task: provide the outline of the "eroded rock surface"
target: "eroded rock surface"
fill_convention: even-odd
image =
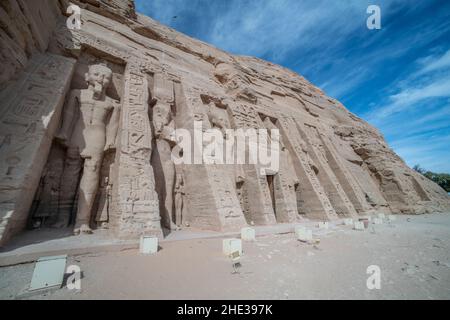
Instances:
[[[163,236],[163,232],[181,228],[195,228],[223,231],[236,230],[244,226],[294,222],[307,218],[323,220],[377,213],[421,213],[450,211],[449,197],[440,187],[409,168],[389,147],[379,132],[296,73],[258,58],[234,56],[177,32],[135,12],[132,0],[73,0],[81,9],[82,30],[69,30],[66,25],[68,0],[5,0],[0,3],[0,90],[0,235],[2,244],[11,236],[27,227],[75,227],[78,233],[100,228],[107,229],[117,237],[136,237],[142,233]],[[193,132],[195,121],[201,121],[203,130],[216,128],[226,136],[226,129],[280,129],[280,167],[277,173],[265,173],[255,164],[222,165],[174,164],[169,156],[175,145],[173,130],[182,128]]]

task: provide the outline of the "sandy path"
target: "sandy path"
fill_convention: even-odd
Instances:
[[[297,242],[293,234],[259,237],[255,243],[244,243],[244,255],[239,274],[232,274],[231,262],[221,254],[221,239],[192,240],[166,243],[156,256],[140,256],[136,250],[74,257],[69,258],[68,264],[78,264],[83,271],[82,290],[77,292],[65,288],[44,294],[22,296],[29,283],[35,265],[29,264],[0,268],[0,299],[25,298],[36,299],[277,299],[450,299],[450,214],[435,214],[419,216],[402,216],[393,224],[376,225],[363,232],[357,231],[342,226],[321,235],[321,243],[316,247]],[[378,265],[381,269],[381,290],[368,290],[366,286],[367,275],[366,270],[369,265]]]

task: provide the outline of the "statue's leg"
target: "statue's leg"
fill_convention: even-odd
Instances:
[[[174,191],[175,169],[174,164],[170,161],[166,161],[163,165],[165,175],[166,183],[166,188],[167,192],[165,201],[165,205],[167,209],[169,216],[170,229],[172,230],[176,229],[176,226],[174,222],[175,219],[174,214],[174,197],[173,195]]]
[[[169,144],[167,141],[160,139],[162,140],[157,140],[157,146],[161,161],[161,165],[163,170],[164,176],[165,187],[166,193],[165,191],[164,205],[166,210],[167,216],[162,218],[166,227],[172,230],[176,229],[176,225],[174,224],[173,207],[174,206],[173,199],[174,188],[175,178],[175,167],[172,161],[171,156],[171,149]]]
[[[56,228],[67,227],[69,224],[75,201],[82,164],[82,160],[79,154],[78,148],[73,148],[69,147],[67,151],[59,193],[59,198],[58,213],[55,221],[51,226]]]
[[[176,213],[175,222],[178,227],[181,227],[182,223],[182,205],[183,205],[182,201],[182,197],[181,193],[176,193],[175,198],[175,207]]]
[[[187,218],[186,211],[185,195],[181,194],[181,201],[180,218],[180,224],[182,227],[184,222],[185,224],[186,216]]]
[[[85,158],[83,173],[80,184],[79,191],[78,208],[75,227],[75,234],[84,233],[92,233],[92,231],[89,227],[92,209],[98,189],[99,185],[101,161],[101,157]]]

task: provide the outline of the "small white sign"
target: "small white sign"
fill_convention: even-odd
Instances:
[[[344,225],[349,226],[353,225],[353,219],[349,218],[345,218],[347,219],[344,219]]]
[[[39,258],[36,263],[35,266],[31,282],[29,289],[30,291],[44,289],[54,287],[61,287],[64,277],[66,266],[67,255],[60,256],[52,256]]]
[[[396,221],[397,217],[396,219],[396,216],[392,215],[389,215],[388,218],[388,220],[392,222],[395,221]]]
[[[234,238],[230,239],[224,239],[223,242],[223,252],[226,256],[230,256],[231,254],[235,252],[239,252],[239,255],[242,255],[242,243],[241,239],[237,239]]]
[[[380,213],[379,215],[378,213],[378,218],[381,219],[385,219],[386,217],[384,213]]]
[[[309,242],[313,240],[313,235],[312,230],[300,226],[295,228],[295,232],[298,240],[304,242]]]
[[[365,229],[364,224],[362,221],[356,221],[354,224],[354,229],[357,230],[361,231]]]
[[[154,254],[158,252],[158,238],[150,236],[141,236],[140,241],[140,253],[145,254]]]
[[[374,218],[373,220],[373,224],[374,224],[378,225],[383,224],[383,220],[379,218]]]
[[[256,239],[256,234],[255,229],[248,227],[241,229],[241,239],[245,241],[255,241]]]
[[[318,226],[320,230],[321,229],[329,229],[329,223],[327,222],[319,222]]]

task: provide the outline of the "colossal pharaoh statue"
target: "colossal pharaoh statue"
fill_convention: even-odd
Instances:
[[[443,189],[409,167],[389,147],[380,133],[298,74],[277,65],[255,58],[232,55],[179,33],[135,12],[133,0],[76,0],[81,9],[82,30],[73,30],[66,28],[68,1],[35,1],[1,0],[0,11],[0,113],[0,246],[29,227],[36,228],[75,226],[76,233],[90,233],[93,226],[109,229],[105,233],[114,238],[136,239],[142,235],[164,236],[182,226],[196,230],[234,232],[248,225],[269,225],[307,219],[322,221],[345,217],[353,218],[374,214],[446,212],[450,210],[450,198]],[[270,172],[264,165],[250,163],[250,147],[238,154],[245,156],[245,164],[236,157],[234,165],[222,165],[211,151],[213,165],[205,161],[208,141],[190,143],[194,164],[175,164],[171,156],[176,143],[174,130],[185,130],[195,139],[197,121],[203,121],[202,130],[217,129],[231,146],[224,145],[224,151],[237,150],[236,130],[278,129],[281,143],[278,162],[271,160]],[[278,139],[269,133],[265,147]],[[80,76],[86,73],[86,84]],[[92,65],[94,61],[101,61],[101,65]]]
[[[65,111],[61,130],[57,137],[67,148],[67,154],[71,157],[77,157],[84,162],[82,175],[79,187],[78,203],[75,227],[75,234],[92,232],[89,226],[92,210],[99,184],[100,172],[104,151],[114,147],[118,126],[119,106],[118,102],[106,96],[106,91],[112,80],[112,72],[108,67],[101,65],[91,65],[85,77],[89,88],[82,90],[72,90]]]

